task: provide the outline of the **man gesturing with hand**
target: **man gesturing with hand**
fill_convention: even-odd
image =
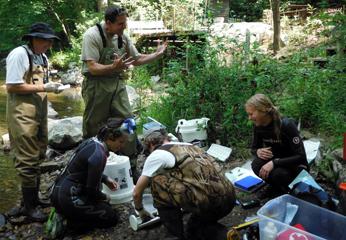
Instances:
[[[82,88],[82,94],[85,104],[85,109],[83,117],[83,137],[87,138],[95,136],[98,130],[106,121],[109,117],[129,118],[133,117],[126,89],[124,73],[131,65],[136,66],[148,63],[160,58],[163,54],[167,47],[167,42],[160,44],[155,52],[150,54],[140,54],[128,36],[124,34],[127,24],[127,19],[128,15],[126,10],[118,6],[111,6],[106,9],[104,21],[88,29],[83,36],[82,51],[81,59],[83,62],[83,67],[82,71],[85,77]],[[137,155],[136,142],[137,137],[134,133],[129,139],[121,153],[130,157],[132,172],[134,175],[134,181],[136,181],[136,159]]]

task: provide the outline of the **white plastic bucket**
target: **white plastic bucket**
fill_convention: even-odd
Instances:
[[[182,119],[178,120],[178,123],[176,129],[175,129],[177,134],[181,134],[182,140],[185,142],[198,142],[198,141],[202,143],[202,147],[207,147],[205,143],[206,143],[207,137],[207,133],[206,128],[207,130],[207,124],[209,120],[209,118],[199,118],[201,119],[196,119],[188,120]]]
[[[127,156],[123,156],[117,155],[111,152],[109,157],[108,157],[105,169],[104,174],[113,179],[118,183],[119,187],[117,191],[111,191],[108,187],[103,184],[103,192],[109,195],[111,200],[110,203],[113,204],[118,204],[128,202],[132,200],[132,192],[134,187],[133,182],[129,158]]]

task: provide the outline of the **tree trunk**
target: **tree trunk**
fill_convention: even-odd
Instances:
[[[98,12],[105,12],[103,11],[107,8],[108,4],[108,0],[97,0]]]
[[[45,2],[47,7],[47,10],[51,12],[55,17],[57,20],[61,25],[61,27],[66,37],[67,42],[69,43],[70,41],[70,32],[67,26],[65,25],[64,20],[58,13],[54,8],[54,5],[58,3],[51,2],[46,0]]]
[[[273,41],[273,45],[274,55],[275,53],[276,55],[280,48],[280,8],[279,10],[280,4],[280,0],[272,0],[273,21],[274,34]]]

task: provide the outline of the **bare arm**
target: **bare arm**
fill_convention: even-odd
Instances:
[[[133,195],[134,203],[136,209],[140,209],[143,208],[142,201],[142,199],[143,193],[145,189],[149,184],[149,177],[145,176],[142,175],[138,180],[136,185],[133,191]]]
[[[21,84],[6,84],[6,88],[8,93],[20,93],[24,94],[28,93],[45,92],[44,85],[42,84],[29,84],[23,83]]]
[[[164,44],[160,44],[160,42],[158,42],[157,50],[153,53],[149,54],[141,54],[138,59],[133,62],[132,64],[136,66],[142,65],[148,63],[149,63],[161,57],[164,53],[167,47],[168,43],[167,39],[166,41],[162,43]]]
[[[122,56],[115,56],[114,62],[111,64],[105,65],[98,63],[94,60],[90,60],[86,61],[88,68],[89,72],[93,75],[97,76],[104,75],[109,75],[123,70],[128,68],[129,64],[130,66],[134,62],[131,57],[126,59],[124,59],[125,55]]]

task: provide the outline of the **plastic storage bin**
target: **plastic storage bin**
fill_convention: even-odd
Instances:
[[[346,217],[337,213],[328,210],[286,194],[267,202],[263,207],[258,210],[257,214],[260,219],[259,223],[260,233],[260,239],[263,240],[268,239],[273,236],[268,236],[267,230],[269,221],[275,223],[276,233],[276,237],[273,239],[280,240],[292,239],[313,240],[320,240],[324,239],[329,240],[346,240]],[[299,229],[293,226],[302,226],[304,230]]]

